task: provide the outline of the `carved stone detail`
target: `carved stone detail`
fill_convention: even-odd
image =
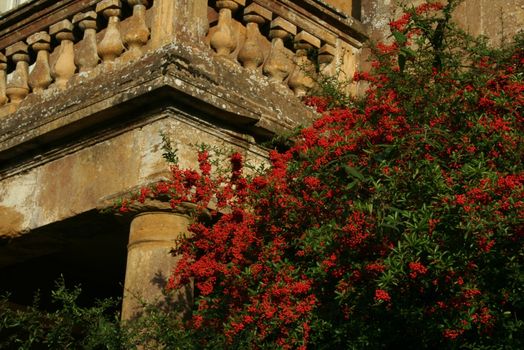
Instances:
[[[273,81],[282,82],[287,78],[293,69],[293,63],[292,58],[289,52],[285,47],[284,40],[295,35],[297,30],[294,25],[280,17],[278,17],[271,22],[270,38],[272,39],[272,48],[263,70],[264,74],[268,75]]]
[[[7,64],[7,60],[6,56],[2,53],[0,53],[0,106],[5,104],[6,102],[7,104],[6,85],[6,76]]]
[[[6,48],[6,55],[12,59],[16,66],[15,70],[12,75],[10,80],[7,85],[6,93],[9,98],[10,103],[17,105],[29,94],[28,75],[29,62],[28,47],[26,43],[20,41]]]
[[[255,70],[263,64],[265,58],[261,41],[262,36],[260,32],[259,26],[271,20],[272,15],[271,11],[268,10],[255,3],[253,3],[244,9],[244,21],[247,23],[246,28],[246,39],[243,46],[238,55],[238,60],[242,63],[245,68]]]
[[[52,73],[55,79],[55,85],[61,89],[65,89],[69,80],[74,74],[76,70],[74,48],[73,24],[69,20],[65,19],[51,26],[49,30],[50,34],[54,36],[60,44],[58,48],[58,56],[52,68]]]
[[[124,41],[127,45],[129,50],[127,55],[132,59],[139,58],[142,54],[142,47],[147,44],[150,33],[146,23],[146,7],[149,1],[147,0],[127,0],[128,4],[133,7],[133,16],[129,19],[130,23],[130,30],[124,35]]]
[[[237,47],[237,41],[234,34],[232,14],[234,12],[241,6],[245,6],[245,0],[217,0],[216,5],[219,10],[219,14],[218,23],[216,27],[216,30],[210,38],[210,46],[214,49],[218,56],[229,56]]]
[[[295,68],[289,79],[288,83],[290,87],[294,92],[297,97],[304,96],[314,85],[315,66],[308,57],[308,51],[314,48],[320,48],[320,40],[305,31],[303,31],[295,36],[294,43],[296,51],[294,60],[295,64]]]
[[[51,37],[47,32],[39,32],[28,37],[27,42],[31,47],[33,51],[37,53],[36,61],[32,71],[29,76],[29,84],[31,87],[33,92],[37,93],[41,92],[49,87],[53,80],[51,74],[51,70],[49,60],[49,56]]]
[[[97,22],[96,24],[97,14],[95,11],[90,11],[85,13],[79,13],[73,17],[73,24],[78,24],[79,27],[84,33],[83,39],[77,49],[77,54],[75,57],[75,63],[79,68],[79,72],[85,72],[90,70],[97,66],[100,60],[97,51],[97,42],[96,38]]]
[[[103,62],[112,62],[121,55],[125,48],[121,37],[120,28],[121,2],[120,0],[104,0],[96,5],[96,12],[98,13],[102,12],[105,17],[108,18],[108,26],[104,36],[98,47],[98,53],[100,57],[102,57]]]

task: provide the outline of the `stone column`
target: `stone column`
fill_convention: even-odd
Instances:
[[[155,0],[153,3],[153,18],[151,26],[151,37],[150,44],[153,49],[170,43],[180,41],[191,42],[197,45],[204,44],[203,40],[208,30],[207,8],[208,0]]]
[[[182,307],[180,311],[182,315],[187,315],[191,311],[193,294],[192,285],[177,292],[172,300],[168,300],[164,294],[166,283],[173,270],[178,258],[172,256],[171,251],[175,246],[176,240],[188,233],[187,229],[191,221],[190,211],[193,209],[189,206],[180,206],[177,210],[171,211],[148,211],[142,212],[135,216],[131,223],[122,310],[122,320],[128,320],[138,316],[143,309],[143,302],[156,304],[160,307],[169,307],[173,302]]]

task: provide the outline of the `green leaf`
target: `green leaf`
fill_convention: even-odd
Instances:
[[[362,173],[357,170],[357,169],[346,164],[343,165],[345,171],[347,175],[351,176],[361,181],[364,181],[364,177]]]
[[[398,60],[400,72],[403,72],[405,68],[406,61],[406,57],[403,53],[399,54],[398,59]]]
[[[394,31],[393,34],[394,37],[396,42],[400,45],[402,45],[406,43],[407,41],[407,36],[402,33],[398,31]]]
[[[416,55],[415,51],[408,47],[402,47],[400,50],[401,52],[406,58],[411,59],[415,57]]]

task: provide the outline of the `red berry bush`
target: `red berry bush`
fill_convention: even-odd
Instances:
[[[392,34],[390,43],[377,45],[372,71],[355,74],[354,80],[369,87],[363,97],[343,106],[330,94],[305,100],[322,115],[310,126],[300,131],[292,145],[284,151],[270,151],[270,169],[246,176],[241,154],[232,154],[230,173],[216,172],[206,148],[199,153],[200,171],[185,170],[173,165],[172,180],[142,192],[141,201],[149,196],[169,197],[174,207],[182,202],[195,202],[202,208],[212,207],[213,222],[196,222],[176,253],[182,256],[168,285],[173,290],[194,280],[196,302],[191,321],[185,325],[199,348],[260,349],[307,349],[454,348],[477,349],[524,348],[524,273],[524,201],[523,141],[524,39],[517,37],[513,45],[497,51],[457,30],[449,20],[456,1],[445,4],[430,2],[407,10],[399,20],[390,23]]]

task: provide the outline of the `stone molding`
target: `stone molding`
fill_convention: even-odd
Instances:
[[[115,211],[114,205],[117,200],[128,197],[134,190],[131,190],[116,194],[100,199],[98,207],[98,210],[102,212],[109,212],[114,211],[114,215],[127,219],[136,217],[145,213],[166,212],[188,217],[189,218],[195,218],[197,216],[203,220],[207,220],[211,219],[210,213],[207,210],[201,209],[195,204],[187,202],[184,202],[172,207],[168,197],[155,199],[151,198],[146,198],[144,202],[134,201],[128,204],[126,212],[121,212]],[[134,189],[137,190],[144,186],[139,186]]]

